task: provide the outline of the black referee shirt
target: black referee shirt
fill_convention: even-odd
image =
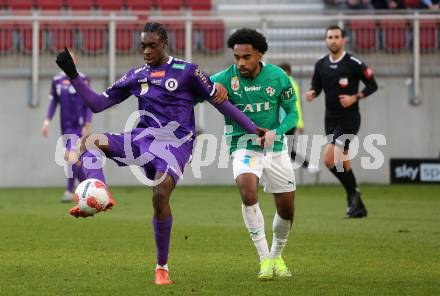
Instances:
[[[359,112],[359,105],[357,101],[346,109],[340,103],[339,95],[353,95],[358,93],[360,79],[366,85],[362,92],[365,98],[377,90],[377,84],[373,76],[372,70],[359,60],[348,53],[344,52],[340,59],[332,62],[328,54],[316,62],[313,76],[311,84],[311,89],[316,91],[316,97],[324,89],[326,104],[326,117],[340,117]]]

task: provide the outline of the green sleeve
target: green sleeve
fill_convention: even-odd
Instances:
[[[281,106],[285,111],[286,115],[280,125],[276,130],[276,135],[284,135],[288,131],[296,126],[298,119],[298,112],[296,106],[297,95],[290,80],[287,75],[282,75],[281,82],[282,90],[279,96],[279,102]]]
[[[294,91],[297,97],[296,102],[296,106],[298,114],[298,121],[296,125],[297,128],[303,128],[304,126],[304,124],[302,114],[301,101],[300,97],[301,97],[298,84],[293,78],[289,77],[291,79],[294,89]]]

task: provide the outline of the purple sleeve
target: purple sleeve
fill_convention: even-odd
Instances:
[[[194,85],[195,89],[197,92],[197,94],[203,98],[208,98],[212,96],[215,92],[214,84],[206,73],[202,70],[196,65],[195,66],[192,82]]]
[[[93,113],[97,113],[102,111],[106,109],[119,103],[118,101],[106,96],[103,94],[98,94],[93,91],[84,81],[80,76],[78,76],[70,81],[72,85],[76,91],[81,97]]]
[[[252,134],[256,134],[257,130],[257,126],[245,115],[228,100],[225,101],[220,104],[218,104],[214,103],[212,98],[208,98],[210,99],[208,101],[224,115],[230,118],[235,121],[243,127],[247,132]]]
[[[50,97],[50,101],[47,114],[47,119],[52,120],[56,110],[58,102],[58,99],[55,87],[55,83],[54,81],[52,82],[51,91],[49,97]]]
[[[84,118],[86,123],[91,123],[93,114],[91,110],[87,107],[86,110]]]

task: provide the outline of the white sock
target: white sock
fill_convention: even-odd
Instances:
[[[159,269],[165,269],[163,270],[169,271],[168,266],[167,264],[163,265],[161,265],[157,264],[156,266],[156,270]]]
[[[273,259],[281,255],[284,248],[287,242],[287,238],[288,238],[291,227],[291,220],[286,220],[280,217],[276,211],[274,218],[273,223],[273,239],[271,248],[269,258]]]
[[[265,234],[264,223],[264,218],[258,203],[254,204],[256,205],[248,206],[242,204],[242,213],[245,224],[253,241],[259,255],[260,261],[268,257],[269,253],[268,245]]]

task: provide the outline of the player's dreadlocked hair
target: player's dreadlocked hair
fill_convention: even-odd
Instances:
[[[158,34],[163,41],[168,40],[167,33],[165,27],[162,25],[163,24],[150,22],[145,24],[143,32],[154,32],[158,33]]]
[[[227,44],[229,48],[233,49],[236,44],[248,44],[252,45],[252,47],[258,51],[263,54],[268,50],[268,45],[265,37],[260,33],[253,29],[243,28],[234,32],[228,39]]]

